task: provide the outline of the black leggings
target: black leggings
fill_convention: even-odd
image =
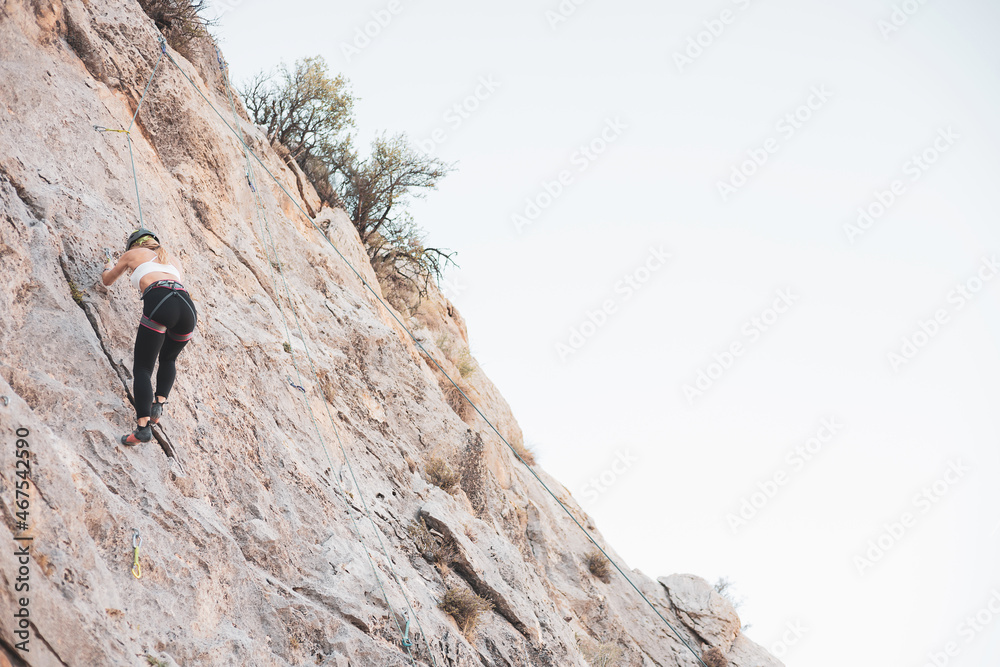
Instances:
[[[176,376],[175,360],[192,336],[197,320],[196,310],[188,293],[178,283],[167,283],[167,287],[154,282],[143,294],[143,313],[135,341],[133,374],[134,380],[133,389],[137,418],[149,417],[154,395],[151,380],[154,366],[159,359],[159,366],[156,376],[156,396],[168,397]]]

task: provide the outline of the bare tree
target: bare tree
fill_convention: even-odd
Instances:
[[[207,28],[215,23],[201,15],[208,7],[208,0],[139,0],[140,5],[145,13],[149,16],[171,46],[188,58],[191,54],[192,44],[195,40],[209,36]]]
[[[353,115],[354,99],[349,92],[347,79],[340,75],[331,78],[325,61],[321,56],[299,59],[292,68],[282,65],[276,73],[259,73],[240,87],[239,91],[254,122],[266,128],[269,141],[281,143],[288,149],[292,157],[303,167],[310,157],[321,157],[342,151],[351,139],[345,133],[354,124]]]
[[[452,168],[439,160],[420,153],[409,144],[405,136],[401,134],[388,138],[383,135],[373,141],[370,157],[360,161],[353,152],[345,156],[336,167],[343,176],[341,194],[348,212],[366,245],[378,234],[391,238],[397,234],[385,229],[392,226],[404,210],[407,198],[425,196],[422,190],[433,189]],[[396,225],[393,229],[401,229],[406,225]]]
[[[422,232],[407,212],[408,200],[423,196],[453,169],[439,159],[420,153],[410,145],[405,135],[379,136],[372,142],[369,157],[359,158],[349,131],[353,124],[353,98],[348,90],[348,82],[341,76],[331,77],[322,57],[302,58],[290,69],[284,66],[276,73],[260,73],[240,87],[240,93],[254,121],[266,129],[269,140],[284,145],[309,179],[325,203],[344,206],[356,228],[383,285],[395,295],[395,306],[413,308],[427,292],[431,282],[440,280],[446,267],[454,263],[454,252],[425,246]]]

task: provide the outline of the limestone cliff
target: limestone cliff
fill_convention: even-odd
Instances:
[[[257,174],[278,259],[268,260],[268,234],[259,226],[238,140],[170,61],[162,61],[132,131],[144,220],[182,260],[201,316],[196,336],[180,358],[178,380],[156,442],[136,448],[121,447],[115,437],[131,428],[131,348],[140,308],[126,279],[107,290],[98,284],[104,246],[118,251],[138,220],[129,156],[122,133],[98,133],[93,127],[127,128],[158,55],[158,30],[134,0],[7,0],[0,5],[0,395],[0,509],[0,665],[412,665],[398,631],[410,618],[413,661],[422,665],[696,665],[697,661],[616,572],[606,582],[590,573],[584,559],[592,549],[583,534],[477,414],[466,407],[433,364],[259,165]],[[734,609],[702,580],[687,574],[654,580],[630,570],[633,580],[690,644],[717,664],[752,667],[781,665],[742,635]],[[465,325],[453,306],[436,292],[413,314],[396,314],[511,442],[520,444],[520,430],[503,397],[469,358]],[[288,191],[303,201],[319,227],[377,291],[376,278],[346,213],[322,207],[313,190],[244,116],[239,120],[248,142]],[[214,52],[200,46],[186,55],[169,52],[213,104],[228,111]],[[465,633],[437,606],[449,588],[473,591],[493,603],[475,631]],[[28,531],[18,529],[16,433],[25,433],[32,466]],[[540,471],[540,476],[618,562],[625,565],[563,486]],[[425,481],[431,460],[444,459],[459,478],[453,494]],[[18,593],[17,536],[30,538],[30,593]],[[16,651],[21,596],[28,595],[30,652]],[[131,575],[133,529],[142,536],[140,579]]]

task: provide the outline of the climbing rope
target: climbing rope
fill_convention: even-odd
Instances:
[[[131,131],[155,75],[163,58],[167,53],[165,39],[159,35],[160,53],[145,86],[128,128],[116,130],[97,125],[93,126],[95,131],[123,133],[126,137],[136,196],[139,219],[139,229],[144,228],[144,224],[138,182],[131,136]]]
[[[131,571],[132,575],[137,579],[140,579],[142,574],[139,558],[139,549],[142,543],[142,539],[138,529],[133,529],[133,535],[132,544],[134,552],[133,557],[133,565]]]
[[[214,105],[188,75],[184,71],[168,51],[167,53],[161,37],[161,50],[175,66],[182,75],[203,100],[213,111],[226,126],[240,141],[246,155],[251,155],[261,167],[288,198],[291,202],[318,232],[356,276],[365,288],[367,288],[378,302],[403,329],[418,348],[429,358],[461,395],[473,408],[514,455],[528,470],[532,475],[588,539],[622,576],[650,608],[692,654],[703,667],[708,667],[700,656],[677,629],[663,615],[652,602],[638,587],[617,563],[586,529],[552,490],[548,486],[528,463],[507,440],[493,423],[469,397],[439,363],[426,349],[422,343],[400,319],[364,277],[342,253],[298,202],[277,178],[267,167],[262,158],[249,148],[243,139],[242,133],[230,125]],[[345,461],[350,471],[356,487],[360,489],[349,462],[345,453]],[[328,459],[333,464],[321,436],[321,442]],[[364,500],[362,493],[362,503],[367,513],[367,504]],[[311,367],[313,364],[311,356],[306,348]],[[315,426],[316,422],[309,407],[310,415]],[[294,363],[297,375],[299,375],[298,365]],[[256,194],[257,190],[251,183],[251,188]],[[376,529],[376,534],[382,542],[380,534]],[[279,269],[284,282],[284,272]],[[391,570],[391,559],[387,559]],[[350,515],[353,523],[355,517]],[[339,441],[339,430],[336,431]],[[293,304],[289,296],[289,303]],[[299,376],[300,384],[302,378]],[[327,407],[328,415],[330,409]],[[369,553],[369,560],[372,560]],[[341,442],[342,451],[343,446]]]
[[[339,433],[339,429],[330,412],[328,404],[324,399],[323,404],[338,441],[342,454],[357,488],[366,514],[377,537],[393,578],[401,590],[408,609],[406,629],[401,628],[370,553],[365,545],[359,528],[347,502],[347,496],[339,476],[334,476],[358,539],[365,552],[394,622],[401,636],[401,644],[406,650],[412,664],[417,664],[410,648],[412,644],[409,640],[409,621],[412,606],[398,575],[365,501]],[[265,258],[270,268],[272,283],[277,298],[277,287],[273,268],[277,266],[287,300],[292,311],[296,326],[310,365],[316,387],[320,384],[318,373],[299,320],[298,313],[288,285],[271,230],[260,191],[256,184],[256,176],[249,158],[250,151],[241,129],[237,134],[246,161],[245,172],[248,185],[254,194],[258,223],[263,225],[269,244],[265,244]],[[226,63],[217,48],[217,58],[224,82],[228,100],[233,117],[233,126],[240,128],[230,86]],[[313,413],[310,403],[306,398],[307,409],[326,457],[332,470],[334,465]],[[300,370],[293,351],[292,360],[299,384],[294,383],[290,377],[285,376],[291,386],[305,394]],[[288,329],[288,322],[279,296],[277,300],[284,325],[287,343],[291,350],[291,340]],[[433,664],[437,664],[425,634],[421,628],[426,648]],[[194,84],[168,53],[168,57],[175,64],[188,81]],[[273,254],[274,262],[270,261]]]

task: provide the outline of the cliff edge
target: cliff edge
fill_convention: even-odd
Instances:
[[[104,246],[117,252],[139,219],[125,135],[94,128],[127,128],[160,53],[158,30],[136,2],[123,0],[7,0],[0,8],[0,347],[0,509],[0,665],[60,666],[209,665],[694,666],[699,662],[616,571],[602,579],[586,564],[593,545],[427,357],[437,359],[511,444],[523,439],[506,401],[469,356],[466,327],[455,307],[435,291],[413,314],[386,310],[364,249],[345,211],[325,208],[301,174],[238,109],[242,132],[278,182],[254,165],[266,223],[247,184],[240,142],[210,106],[229,112],[216,57],[205,45],[161,61],[131,133],[144,221],[182,261],[200,316],[195,338],[181,356],[177,383],[156,441],[130,449],[115,440],[132,427],[131,359],[140,301],[125,279],[107,290],[99,282]],[[655,580],[626,569],[640,590],[712,667],[777,667],[782,664],[746,638],[732,606],[699,577],[678,575]],[[449,590],[473,593],[491,604],[473,629],[439,607]],[[617,563],[625,565],[565,488],[536,467],[539,476]],[[18,505],[18,461],[30,461],[29,503]],[[451,493],[427,481],[434,466],[455,476]],[[131,574],[137,530],[141,578]],[[279,184],[307,207],[311,221],[298,211]],[[394,318],[413,331],[423,351]],[[369,291],[344,257],[376,291]]]

